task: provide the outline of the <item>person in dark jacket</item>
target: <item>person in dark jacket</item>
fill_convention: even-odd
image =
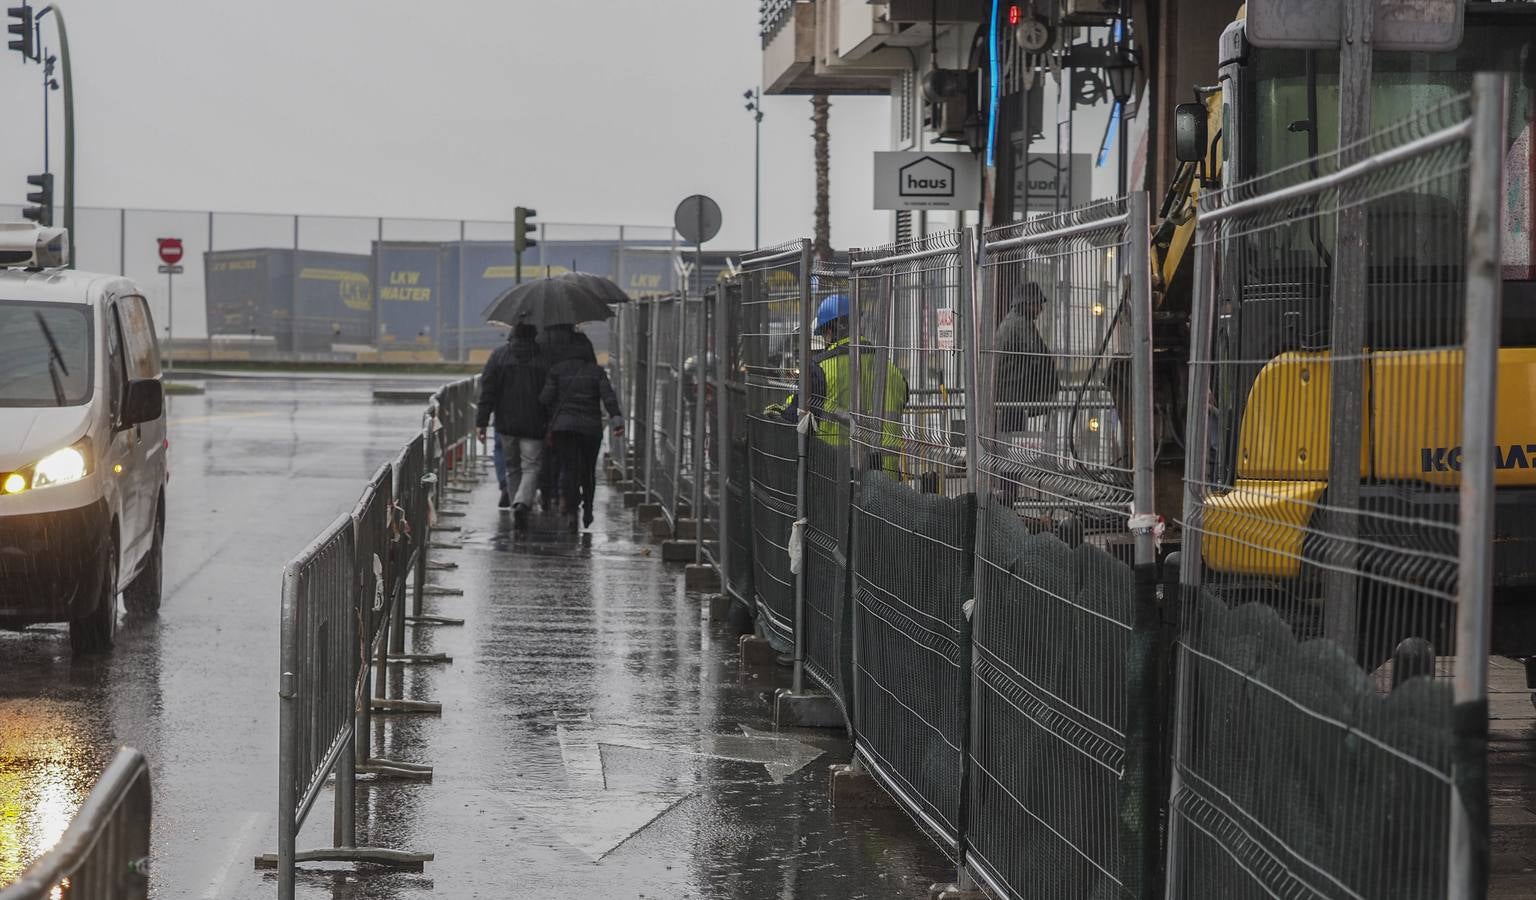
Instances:
[[[538,339],[545,363],[551,367],[568,360],[586,360],[595,361],[595,351],[590,339],[572,324],[556,323],[547,326]],[[550,511],[561,491],[564,459],[555,454],[547,454],[540,480],[541,506],[545,512]]]
[[[998,430],[1005,432],[1022,431],[1029,427],[1028,420],[1045,414],[1049,408],[1046,404],[1056,398],[1059,385],[1056,369],[1056,362],[1035,322],[1047,303],[1045,293],[1037,283],[1029,282],[1016,289],[1008,313],[999,324],[995,336],[996,363],[994,389],[994,398],[998,405],[996,423]]]
[[[551,367],[542,395],[554,440],[554,455],[560,459],[565,476],[562,483],[565,516],[571,533],[577,532],[576,513],[580,506],[583,525],[590,526],[593,521],[592,504],[596,481],[596,467],[604,430],[604,410],[615,435],[623,434],[623,422],[620,406],[605,369],[597,364],[593,354],[577,358],[567,359]]]
[[[506,457],[507,471],[502,500],[511,499],[516,529],[524,530],[538,484],[548,420],[542,397],[548,378],[548,369],[535,341],[536,330],[532,325],[520,324],[514,328],[505,352],[493,355],[482,375],[481,392],[477,408],[477,426],[482,440],[494,414],[495,430]]]

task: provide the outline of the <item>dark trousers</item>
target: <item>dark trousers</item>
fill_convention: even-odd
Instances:
[[[555,443],[555,455],[560,461],[561,475],[560,484],[567,511],[572,513],[576,512],[578,505],[590,509],[595,491],[597,461],[602,442],[602,434],[591,435],[575,432],[558,431],[554,433]]]

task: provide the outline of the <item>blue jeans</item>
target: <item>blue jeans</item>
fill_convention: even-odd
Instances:
[[[514,506],[531,507],[538,487],[540,470],[544,451],[544,441],[539,438],[520,438],[512,435],[498,434],[498,444],[502,445],[507,469],[506,489],[512,496]]]

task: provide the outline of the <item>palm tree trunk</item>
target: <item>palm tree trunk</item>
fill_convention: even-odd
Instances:
[[[830,103],[827,94],[817,94],[812,97],[815,176],[814,252],[817,259],[828,261],[833,256],[830,241],[830,210],[829,206],[830,184],[829,136],[828,125]]]

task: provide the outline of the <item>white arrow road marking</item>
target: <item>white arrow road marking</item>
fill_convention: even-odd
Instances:
[[[636,792],[609,790],[584,791],[580,790],[521,793],[502,796],[510,806],[543,820],[566,843],[579,850],[593,862],[598,862],[686,798],[688,794]]]

